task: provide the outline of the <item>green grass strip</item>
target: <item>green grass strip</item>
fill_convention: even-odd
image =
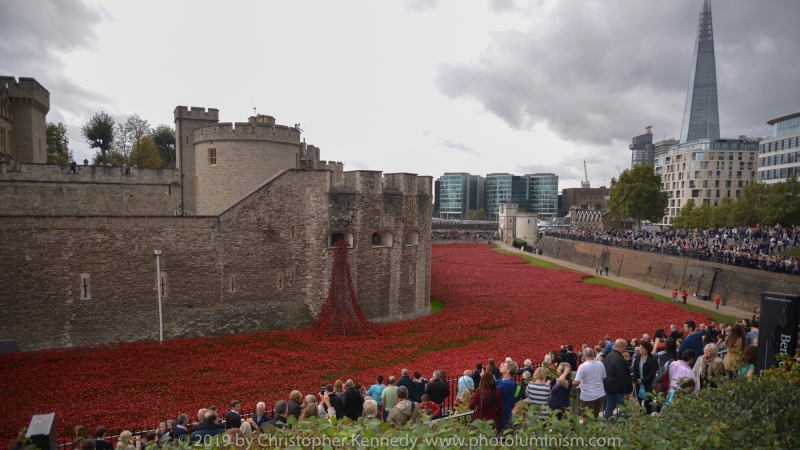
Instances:
[[[435,297],[430,297],[431,310],[433,314],[441,312],[444,308],[446,304],[447,303],[443,300]]]

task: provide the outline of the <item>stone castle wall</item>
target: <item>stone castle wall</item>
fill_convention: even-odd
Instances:
[[[690,295],[699,294],[710,294],[711,299],[719,295],[727,305],[734,306],[751,311],[760,306],[760,296],[762,292],[776,292],[800,294],[800,278],[794,276],[707,262],[691,259],[625,249],[597,244],[544,236],[538,244],[544,255],[588,267],[608,266],[610,276],[617,275],[645,282],[664,289],[685,289]]]
[[[180,204],[179,172],[174,169],[160,169],[130,168],[128,174],[122,167],[77,166],[77,173],[70,173],[69,165],[35,164],[10,164],[0,163],[0,215],[83,215],[174,215]]]
[[[291,170],[283,171],[216,217],[82,217],[0,216],[0,266],[8,279],[0,293],[0,306],[9,318],[25,318],[0,322],[0,337],[16,339],[20,350],[158,339],[158,315],[154,248],[162,250],[164,335],[168,339],[309,326],[326,297],[332,262],[331,233],[352,233],[351,266],[357,295],[367,318],[377,322],[415,317],[429,312],[431,179],[407,174],[388,174],[382,177],[379,172],[345,172],[343,186],[332,182],[332,172],[325,170]],[[372,247],[371,234],[377,230],[395,235],[390,247]],[[406,246],[404,237],[418,231],[418,244]]]

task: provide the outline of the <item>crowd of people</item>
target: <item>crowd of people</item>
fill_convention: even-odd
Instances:
[[[661,231],[645,230],[553,230],[546,233],[551,236],[575,240],[587,241],[644,251],[655,252],[780,273],[800,275],[800,258],[777,254],[784,251],[795,248],[800,244],[800,226],[796,225],[787,227],[778,224],[771,227],[744,227],[697,229],[673,229]]]
[[[483,240],[490,241],[495,240],[499,240],[499,234],[497,230],[484,230],[478,229],[474,230],[451,228],[453,229],[432,229],[432,240],[446,241],[449,240],[468,241]]]
[[[560,418],[573,407],[572,402],[579,398],[580,411],[611,420],[619,414],[619,407],[629,403],[639,404],[649,414],[669,405],[677,397],[694,395],[701,389],[716,386],[720,378],[752,377],[755,373],[760,318],[757,311],[752,318],[729,324],[697,324],[686,320],[681,331],[674,325],[631,339],[605,337],[595,345],[584,344],[579,348],[566,344],[547,353],[539,365],[525,359],[521,367],[509,357],[497,366],[494,359],[478,363],[457,379],[448,379],[444,370],[435,371],[429,381],[418,371],[401,370],[398,377],[378,375],[369,388],[352,380],[338,380],[321,388],[319,393],[303,395],[299,390],[292,390],[287,399],[276,402],[272,411],[268,413],[265,402],[258,402],[252,414],[243,414],[240,401],[232,401],[228,412],[221,414],[215,406],[198,410],[196,423],[191,425],[188,414],[179,414],[175,420],[162,421],[156,429],[137,435],[125,430],[117,437],[115,450],[156,450],[166,438],[197,443],[208,437],[227,435],[231,440],[290,426],[290,415],[298,421],[314,418],[358,421],[362,417],[399,425],[419,421],[423,414],[434,420],[445,417],[471,416],[472,420],[491,421],[498,432],[513,425],[515,416],[529,414],[530,405],[539,406],[542,417],[553,414]],[[91,437],[85,426],[77,426],[72,450],[113,450],[105,429],[101,425]],[[654,398],[661,382],[666,402],[656,402]],[[15,450],[24,447],[22,434]]]

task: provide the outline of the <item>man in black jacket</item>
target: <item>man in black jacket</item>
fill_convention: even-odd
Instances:
[[[364,400],[359,391],[355,386],[352,379],[348,379],[346,382],[346,389],[343,394],[344,408],[344,415],[354,421],[357,421],[363,412],[363,406]]]
[[[261,427],[262,432],[267,432],[269,426],[273,426],[277,428],[284,428],[287,422],[288,412],[288,402],[281,400],[276,403],[274,408],[275,414],[274,418],[264,423]]]
[[[205,416],[201,427],[199,424],[190,435],[190,440],[195,443],[204,441],[208,437],[218,436],[218,435],[226,433],[224,427],[216,422],[218,418],[216,412],[210,410],[205,413]]]
[[[225,425],[227,429],[236,428],[240,428],[242,424],[242,420],[238,413],[240,407],[240,403],[237,399],[231,402],[231,410],[225,414]]]
[[[96,450],[112,450],[112,445],[105,440],[105,435],[106,431],[105,427],[101,426],[96,429]]]
[[[432,380],[428,384],[426,391],[431,401],[432,401],[441,407],[441,406],[444,401],[450,394],[446,380],[442,380],[441,372],[436,371],[433,376]]]
[[[188,416],[185,414],[180,414],[177,418],[177,424],[173,429],[171,437],[174,443],[180,442],[180,439],[188,434],[188,429],[187,431],[186,425],[188,421]]]
[[[409,375],[408,369],[402,369],[401,376],[398,380],[396,384],[398,387],[403,386],[407,388],[409,392],[414,392],[414,384],[413,380]]]
[[[338,420],[341,420],[344,416],[345,407],[343,399],[335,393],[333,389],[333,385],[329,384],[325,386],[325,391],[323,395],[323,400],[327,413],[330,414],[330,409],[333,409],[335,411],[335,415]]]
[[[629,366],[625,360],[622,354],[626,350],[627,342],[623,339],[619,339],[614,343],[613,350],[604,358],[604,364],[606,371],[606,377],[604,381],[604,385],[606,394],[606,401],[605,418],[610,419],[613,414],[614,410],[617,406],[624,406],[624,399],[629,396],[632,390],[632,379]]]

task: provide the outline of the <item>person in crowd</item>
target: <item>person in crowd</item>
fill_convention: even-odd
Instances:
[[[683,290],[682,294],[681,295],[683,302],[683,304],[687,304],[687,302],[688,294],[686,290]]]
[[[668,391],[669,395],[667,403],[671,403],[675,392],[682,389],[679,385],[679,380],[686,378],[692,379],[695,383],[693,386],[694,391],[699,390],[699,384],[696,383],[695,376],[690,366],[691,363],[695,357],[694,351],[691,349],[687,349],[680,355],[680,359],[674,362],[669,365],[669,374],[670,386]]]
[[[381,395],[382,401],[384,407],[383,412],[383,420],[386,420],[390,411],[395,405],[397,400],[396,393],[398,388],[395,384],[396,380],[394,376],[390,376],[387,381],[387,386],[383,391]]]
[[[356,422],[363,412],[363,399],[360,392],[356,387],[352,379],[348,379],[346,383],[346,389],[343,396],[344,406],[344,416],[349,418]]]
[[[683,333],[680,332],[675,324],[671,324],[670,327],[671,332],[669,337],[671,337],[676,341],[683,338],[684,337]]]
[[[746,335],[746,346],[750,346],[754,345],[754,340],[758,339],[759,333],[759,322],[754,320],[750,323],[750,331]]]
[[[435,371],[432,379],[428,384],[426,392],[431,400],[441,407],[445,399],[449,397],[450,393],[445,374],[443,370]]]
[[[653,337],[654,347],[654,354],[664,350],[665,342],[668,337],[662,328],[659,328],[655,330]]]
[[[76,450],[96,450],[96,441],[92,439],[84,439],[80,441],[80,446],[75,449]]]
[[[482,373],[483,373],[483,365],[480,363],[476,363],[476,369],[472,372],[473,383],[476,388],[479,386]]]
[[[600,412],[606,399],[606,392],[603,386],[603,381],[606,377],[606,369],[602,362],[595,361],[595,353],[593,349],[586,347],[583,351],[583,356],[584,362],[578,367],[578,371],[575,375],[575,380],[572,384],[573,388],[581,387],[581,411],[591,411],[596,417],[600,417]]]
[[[628,396],[632,390],[632,381],[629,366],[623,355],[627,346],[627,342],[623,339],[619,339],[615,341],[612,353],[610,352],[604,362],[606,373],[606,377],[604,383],[606,398],[605,419],[611,419],[615,409],[619,406],[624,406],[624,398]]]
[[[95,447],[98,450],[112,450],[112,444],[105,440],[106,428],[103,426],[101,426],[96,429],[95,434],[96,435],[95,442],[96,440]]]
[[[185,414],[179,414],[176,421],[177,423],[173,430],[172,435],[172,439],[176,442],[180,442],[183,437],[188,435],[188,431],[187,427],[188,421],[188,416]],[[100,449],[98,446],[98,450],[104,450]]]
[[[557,378],[551,389],[549,403],[549,408],[554,411],[559,419],[563,418],[563,414],[570,406],[570,396],[572,391],[573,383],[571,379],[571,365],[567,362],[561,362],[557,369]]]
[[[668,337],[665,343],[664,351],[658,355],[658,359],[659,367],[663,367],[670,361],[674,361],[678,360],[677,341],[671,337]]]
[[[652,396],[648,396],[648,393],[652,394],[652,384],[659,367],[658,359],[652,354],[653,346],[649,341],[642,341],[639,347],[639,353],[633,361],[633,372],[635,395],[641,401],[643,401],[647,414],[652,414]]]
[[[133,437],[132,433],[127,430],[123,430],[119,435],[117,443],[116,450],[134,450],[135,448]]]
[[[475,411],[473,415],[473,420],[478,420],[491,421],[496,430],[498,429],[498,422],[504,413],[504,407],[501,394],[497,389],[494,376],[488,370],[482,374],[478,389],[471,397],[469,407]]]
[[[458,386],[457,397],[460,397],[464,390],[474,391],[474,383],[472,379],[472,371],[468,370],[465,370],[462,377],[459,378],[458,382]]]
[[[524,423],[528,416],[528,409],[531,405],[530,400],[526,398],[518,402],[517,402],[512,410],[509,425],[511,427],[517,432],[522,428]]]
[[[141,443],[141,450],[155,450],[158,448],[157,439],[157,432],[152,430],[144,433],[144,442]]]
[[[262,431],[265,432],[271,426],[278,428],[284,428],[287,422],[288,412],[288,402],[281,400],[275,403],[274,410],[275,414],[272,420],[268,421],[262,425]],[[338,418],[338,411],[337,416]]]
[[[264,402],[258,402],[256,406],[256,411],[254,415],[249,419],[245,422],[250,423],[252,429],[260,430],[263,424],[269,421],[270,419],[266,411],[266,406]],[[298,400],[300,399],[302,394],[298,391],[292,391],[291,396],[293,396],[292,400],[290,400],[290,405],[293,400],[297,405],[297,409],[299,409],[299,403],[294,399],[295,393],[299,395]],[[298,415],[299,418],[299,412]]]
[[[301,421],[311,417],[320,418],[320,412],[317,404],[307,403],[304,407],[299,419]]]
[[[397,387],[397,396],[398,402],[389,413],[387,420],[387,422],[392,422],[398,425],[402,425],[408,422],[415,423],[418,421],[421,413],[419,404],[415,402],[411,402],[408,398],[408,389],[404,386]]]
[[[456,408],[463,404],[469,405],[473,393],[469,391],[463,391],[460,396],[456,396],[458,397],[454,400],[454,402],[453,406]]]
[[[335,395],[340,396],[340,397],[343,395],[344,391],[344,383],[343,381],[339,379],[334,382],[333,386]]]
[[[323,403],[325,407],[326,415],[328,416],[332,414],[336,416],[337,420],[341,420],[344,416],[345,408],[344,401],[341,395],[336,395],[334,385],[327,384],[325,388],[325,392],[323,394]]]
[[[566,349],[566,353],[562,356],[562,361],[567,362],[570,366],[570,370],[574,373],[577,369],[577,356],[575,352],[574,353],[574,348],[572,344],[567,344]]]
[[[604,343],[605,341],[604,348],[609,352],[611,352],[613,348],[614,342],[611,338],[611,336],[607,334],[604,338]]]
[[[74,428],[75,436],[73,443],[73,448],[77,448],[80,444],[80,441],[84,439],[89,437],[88,431],[86,427],[82,425],[79,425]]]
[[[167,424],[165,421],[161,421],[163,422],[160,422],[157,428],[156,434],[157,440],[161,440],[166,433],[167,435]]]
[[[226,428],[240,428],[242,420],[239,414],[239,410],[241,406],[241,402],[237,400],[233,400],[231,403],[231,410],[227,412],[225,416]]]
[[[534,372],[533,377],[533,381],[527,385],[527,397],[530,404],[539,406],[541,411],[541,417],[546,417],[549,413],[547,406],[549,406],[551,394],[551,389],[550,385],[547,381],[547,370],[543,367],[539,367]]]
[[[499,419],[498,428],[500,432],[508,425],[511,413],[514,403],[516,388],[516,383],[514,377],[518,369],[518,365],[513,361],[507,361],[500,365],[500,371],[502,379],[497,384],[497,389],[501,395],[504,413]]]
[[[551,357],[550,359],[552,364],[557,365],[561,362],[561,359],[558,353],[555,349],[552,349],[549,353]]]
[[[728,376],[732,378],[734,377],[741,364],[741,358],[746,346],[746,335],[743,326],[738,323],[733,325],[725,343],[727,351],[723,360]]]
[[[696,391],[697,382],[693,378],[685,377],[680,379],[676,382],[678,387],[669,397],[665,403],[665,405],[668,405],[675,401],[677,398],[686,397],[693,395]]]
[[[741,361],[741,365],[737,372],[738,377],[743,378],[751,378],[755,373],[755,363],[757,362],[758,352],[758,347],[751,345],[747,346],[742,354]]]
[[[425,393],[429,380],[421,375],[421,371],[415,370],[413,373],[414,378],[413,379],[414,382],[412,391],[410,389],[410,400],[417,402],[421,401],[421,396]]]
[[[398,379],[396,384],[398,388],[404,385],[408,389],[409,393],[414,390],[413,379],[409,375],[408,369],[401,369],[401,377]]]
[[[302,411],[302,407],[303,397],[302,393],[298,390],[293,390],[290,394],[290,398],[288,402],[288,414],[298,419]],[[256,429],[260,429],[261,424],[257,423]]]
[[[726,372],[724,364],[721,359],[717,358],[717,359],[708,364],[707,386],[713,388],[717,388],[717,381],[722,377],[727,377],[727,372]]]
[[[383,404],[382,401],[382,394],[385,388],[383,375],[378,375],[376,378],[376,383],[371,386],[370,387],[366,394],[368,396],[376,402],[379,411]]]
[[[709,369],[712,362],[718,361],[719,363],[723,363],[722,359],[717,356],[718,352],[718,349],[716,345],[710,343],[704,346],[702,356],[698,357],[692,369],[695,375],[695,379],[698,380],[701,388],[707,387],[710,376]]]
[[[495,381],[498,381],[501,377],[500,371],[498,367],[495,365],[495,361],[493,358],[489,358],[488,361],[487,372],[491,373],[495,378]]]
[[[721,303],[721,298],[718,294],[715,298],[715,305],[716,305],[715,309],[718,310]]]
[[[672,292],[672,303],[677,303],[678,293],[678,291],[676,287]]]
[[[243,422],[239,430],[240,430],[241,434],[246,438],[252,438],[253,434],[253,429],[251,423],[252,422],[245,422],[247,421]],[[232,430],[227,430],[230,431]]]
[[[703,353],[704,344],[701,331],[695,331],[696,327],[695,322],[691,320],[684,322],[685,339],[680,346],[678,352],[680,354],[687,349],[692,349],[695,355],[699,355]],[[693,367],[694,363],[690,366]]]
[[[419,404],[422,411],[426,413],[431,419],[435,419],[440,417],[440,413],[441,409],[435,402],[431,401],[428,395],[424,394],[421,399],[422,400]]]
[[[365,415],[367,419],[373,419],[382,420],[379,413],[379,408],[378,403],[374,400],[370,398],[364,401],[364,409]]]
[[[533,374],[534,369],[532,366],[532,362],[529,358],[524,361],[524,367],[520,368],[517,374],[521,376],[522,375],[526,372]]]
[[[207,410],[203,422],[204,427],[196,427],[190,436],[190,441],[195,443],[202,441],[207,437],[213,437],[225,433],[225,428],[217,423],[218,417],[216,412],[212,410]]]

